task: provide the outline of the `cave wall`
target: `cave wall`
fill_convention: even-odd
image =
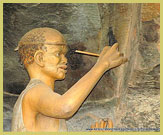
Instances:
[[[25,33],[33,28],[40,27],[49,27],[54,28],[60,31],[65,37],[70,48],[77,48],[81,50],[85,50],[97,53],[99,53],[98,37],[101,26],[100,16],[97,4],[4,4],[4,90],[12,93],[19,94],[25,87],[29,80],[26,72],[20,64],[19,59],[16,52],[14,52],[14,48],[16,47],[19,40]],[[89,57],[91,56],[86,56],[74,55],[68,59],[70,64],[68,66],[68,71],[66,79],[62,81],[57,82],[55,86],[56,92],[62,94],[66,91],[78,80],[87,72],[88,72],[95,63],[97,58]],[[97,86],[90,99],[94,100],[95,99],[101,99],[113,96],[112,95],[112,90],[108,91],[106,87]],[[104,86],[108,78],[104,77],[102,82],[100,83]],[[101,94],[101,97],[96,96]],[[112,87],[112,84],[109,85]]]
[[[159,4],[129,4],[125,3],[117,4],[67,4],[27,4],[4,4],[4,43],[3,47],[4,51],[3,57],[4,65],[4,77],[3,81],[4,85],[4,91],[17,95],[12,96],[4,93],[4,114],[6,125],[11,120],[12,108],[19,94],[25,87],[29,81],[28,76],[22,65],[19,62],[18,56],[14,49],[22,36],[28,31],[37,27],[50,27],[59,30],[65,37],[70,48],[78,48],[78,49],[92,52],[99,53],[105,45],[107,45],[109,39],[107,35],[110,26],[112,28],[119,45],[119,50],[124,53],[129,60],[126,64],[106,72],[104,75],[95,87],[85,102],[96,102],[98,103],[110,101],[113,106],[110,113],[116,127],[141,127],[141,123],[145,123],[143,127],[151,126],[151,124],[156,125],[152,127],[159,127],[159,112],[160,68],[160,56],[159,52],[160,44],[159,40],[160,32],[159,33],[160,25],[160,13]],[[76,54],[68,58],[69,63],[67,75],[64,81],[57,81],[55,87],[56,92],[62,94],[65,92],[86,73],[87,73],[96,62],[97,58]],[[142,116],[142,112],[140,106],[140,103],[144,103],[141,107],[147,108],[150,111],[143,110],[144,115]],[[145,107],[149,102],[152,106]],[[145,115],[150,117],[147,119],[144,118]],[[154,118],[151,120],[150,114]],[[134,119],[139,119],[139,122],[138,122]],[[153,111],[156,115],[152,115]],[[5,130],[9,130],[8,126]],[[147,102],[142,102],[143,99]],[[134,110],[133,108],[138,108]]]

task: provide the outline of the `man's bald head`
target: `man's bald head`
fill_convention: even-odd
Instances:
[[[32,64],[34,60],[34,55],[37,50],[42,49],[45,44],[48,45],[66,45],[66,44],[65,40],[63,36],[60,32],[56,30],[51,28],[46,28],[46,27],[44,28],[37,28],[33,29],[25,34],[21,39],[18,44],[17,48],[14,50],[18,50],[20,57],[21,62],[25,65]]]

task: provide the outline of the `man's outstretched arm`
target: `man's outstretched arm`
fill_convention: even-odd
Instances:
[[[116,67],[126,62],[127,60],[128,59],[124,58],[122,54],[117,51],[118,45],[117,43],[110,48],[106,46],[101,53],[96,63],[89,72],[85,75],[75,84],[64,94],[61,96],[56,93],[52,92],[54,91],[49,90],[48,91],[46,87],[37,88],[36,90],[32,90],[31,93],[28,94],[30,99],[29,102],[31,102],[34,109],[39,112],[44,114],[45,115],[57,118],[68,118],[72,116],[79,108],[88,95],[104,73],[108,70],[112,68]],[[31,96],[31,95],[35,95],[36,96]]]
[[[89,72],[85,75],[75,84],[63,95],[61,96],[61,100],[66,103],[67,108],[69,113],[69,116],[72,116],[78,109],[88,95],[104,73],[108,70],[112,68],[116,67],[127,61],[127,58],[124,58],[122,54],[117,51],[118,45],[117,43],[110,48],[107,46],[103,49],[97,62]]]

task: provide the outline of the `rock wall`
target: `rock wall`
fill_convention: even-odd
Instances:
[[[100,16],[97,4],[5,4],[4,7],[4,90],[11,93],[15,93],[19,94],[25,87],[29,80],[26,71],[22,67],[18,61],[19,61],[17,53],[13,51],[17,44],[20,39],[25,33],[33,28],[40,27],[51,27],[56,29],[60,31],[65,37],[70,48],[77,48],[83,50],[91,51],[92,52],[99,53],[98,36],[101,26]],[[75,55],[69,58],[68,59],[70,64],[69,64],[67,76],[65,80],[56,84],[56,91],[62,94],[66,91],[86,73],[90,70],[90,68],[94,65],[97,58],[90,57],[90,56]],[[112,96],[111,92],[107,91],[105,87],[101,88],[101,86],[97,86],[95,91],[91,99],[101,99]],[[104,85],[104,81],[101,81],[102,85]],[[103,95],[100,97],[95,95]]]
[[[107,45],[109,40],[108,35],[109,27],[111,27],[119,44],[119,50],[122,51],[129,60],[126,64],[106,72],[91,93],[82,107],[74,117],[68,121],[69,130],[72,131],[84,131],[94,121],[86,117],[86,112],[92,113],[100,117],[108,117],[113,120],[115,127],[130,127],[134,128],[141,127],[146,127],[160,128],[159,100],[160,90],[160,57],[159,52],[160,44],[159,40],[160,32],[160,24],[159,17],[160,13],[159,4],[122,4],[74,4],[27,4],[24,3],[20,4],[4,4],[4,57],[4,131],[10,131],[10,124],[12,113],[12,109],[17,97],[25,87],[29,80],[26,72],[18,61],[20,61],[14,49],[22,36],[28,31],[33,28],[40,27],[51,27],[60,31],[66,38],[69,48],[75,48],[92,52],[99,53],[105,45]],[[74,54],[76,55],[68,56],[68,63],[69,61],[67,76],[64,81],[58,81],[55,86],[56,92],[62,94],[65,92],[86,73],[87,73],[96,62],[97,58],[84,55]],[[84,123],[88,120],[87,124]],[[7,94],[8,91],[11,94]]]
[[[121,120],[121,124],[123,123],[124,128],[125,127],[130,127],[149,128],[153,128],[156,130],[154,131],[159,131],[160,125],[160,53],[159,55],[160,47],[160,4],[155,3],[157,4],[146,3],[141,5],[141,16],[140,21],[141,19],[140,32],[139,39],[140,39],[139,43],[135,57],[135,61],[129,83],[128,83],[126,99],[127,105],[127,111],[125,115]]]

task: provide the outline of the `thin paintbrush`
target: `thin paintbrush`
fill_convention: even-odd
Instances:
[[[73,52],[84,54],[94,56],[99,57],[101,55],[99,54],[93,53],[84,51],[76,50]]]

